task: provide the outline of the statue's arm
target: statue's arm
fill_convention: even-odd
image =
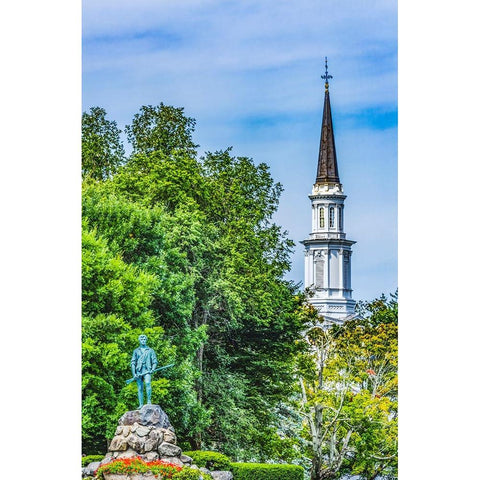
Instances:
[[[131,366],[132,376],[135,377],[136,375],[136,362],[137,360],[136,349],[133,353],[131,360]]]
[[[151,350],[152,356],[152,371],[156,369],[158,364],[157,358],[155,353],[153,349]]]

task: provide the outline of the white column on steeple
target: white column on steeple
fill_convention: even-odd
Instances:
[[[324,288],[328,290],[329,288],[330,281],[329,280],[329,251],[328,249],[324,249],[323,251],[322,249],[322,255],[324,259],[324,266],[325,264],[324,271]]]
[[[354,253],[350,250],[348,254],[348,263],[346,271],[347,276],[346,283],[346,288],[351,289],[351,261],[352,253]]]
[[[326,229],[328,233],[330,230],[330,203],[326,203],[325,208],[325,219]]]
[[[312,232],[315,231],[315,225],[314,227],[315,219],[315,208],[313,204],[312,205],[312,219],[311,226],[312,224],[311,230]]]
[[[339,269],[339,288],[343,290],[344,288],[345,290],[343,271],[344,273],[344,251],[341,247],[341,249],[339,249],[339,263],[338,261]]]
[[[310,273],[309,256],[309,250],[305,250],[304,255],[304,259],[305,277],[304,275],[305,283],[305,288],[309,287],[310,283],[309,281],[310,277]]]

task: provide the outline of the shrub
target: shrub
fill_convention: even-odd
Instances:
[[[235,480],[303,480],[304,476],[304,470],[301,466],[284,464],[268,464],[246,463],[232,463],[232,470]]]
[[[221,453],[213,451],[204,451],[196,450],[198,451],[182,452],[186,455],[190,456],[193,460],[195,465],[206,468],[209,470],[225,470],[232,471],[232,464],[230,459],[225,455]]]
[[[82,467],[86,467],[89,463],[99,461],[100,461],[105,457],[102,455],[88,455],[83,457],[82,458]]]
[[[184,467],[181,471],[173,475],[173,480],[199,480],[200,476],[202,476],[204,480],[214,480],[211,476],[204,473],[202,473],[198,470],[187,467]]]

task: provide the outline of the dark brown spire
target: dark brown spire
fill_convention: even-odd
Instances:
[[[325,79],[325,94],[323,115],[321,135],[317,171],[316,184],[323,183],[340,183],[338,172],[335,144],[329,94],[329,88],[328,79],[332,77],[328,74],[327,59],[325,59],[326,72],[324,76],[321,77]]]

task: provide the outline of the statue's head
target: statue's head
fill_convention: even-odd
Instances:
[[[140,345],[145,346],[147,343],[147,336],[143,334],[138,337],[138,338]]]

